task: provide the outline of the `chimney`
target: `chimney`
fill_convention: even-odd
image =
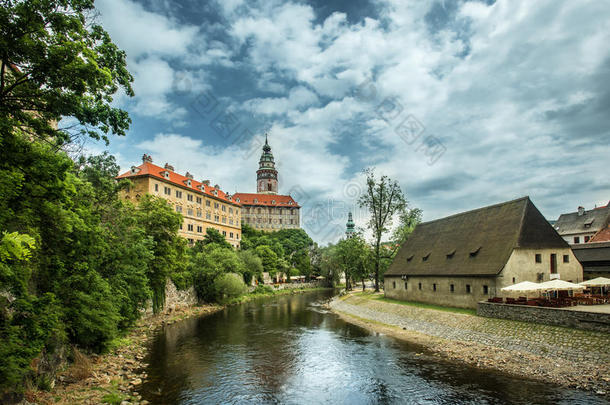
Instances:
[[[188,172],[186,172],[185,177],[189,178],[190,179],[194,179],[194,176]]]
[[[172,171],[174,171],[174,167],[168,163],[166,163],[164,167],[166,170],[174,172]]]
[[[217,184],[215,184],[214,187],[216,189],[220,189],[220,186]]]
[[[582,216],[584,215],[585,211],[584,207],[580,206],[578,208],[578,216]]]
[[[202,183],[203,184],[207,186],[210,186],[210,180],[203,180]]]
[[[145,153],[142,157],[143,164],[144,163],[148,162],[150,163],[154,162],[153,161],[151,156],[146,154]]]

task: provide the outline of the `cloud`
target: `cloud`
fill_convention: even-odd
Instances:
[[[360,169],[371,166],[399,181],[412,204],[423,209],[426,220],[529,194],[547,218],[554,218],[578,205],[609,200],[610,182],[604,169],[610,146],[610,47],[609,11],[601,1],[574,2],[499,0],[495,2],[465,1],[452,4],[384,0],[376,3],[375,15],[350,20],[349,3],[340,10],[293,1],[247,2],[217,2],[218,21],[212,21],[214,36],[193,29],[166,16],[158,25],[171,35],[156,54],[148,38],[140,44],[125,43],[140,56],[135,65],[136,89],[145,97],[134,104],[134,112],[180,118],[181,105],[168,96],[172,88],[166,82],[177,70],[191,76],[193,82],[226,100],[236,112],[253,113],[265,122],[251,129],[260,136],[266,127],[280,170],[282,191],[299,190],[309,206],[334,211],[328,206],[342,202],[353,207],[355,198],[346,194],[345,187],[362,183]],[[194,124],[179,133],[156,131],[154,137],[137,146],[173,162],[242,191],[253,191],[259,151],[242,160],[239,147],[225,145]],[[423,126],[418,134],[405,134],[405,118],[412,117]],[[333,225],[344,226],[342,212],[331,216]],[[168,44],[181,35],[186,41],[173,50]],[[169,58],[184,54],[180,68]],[[333,238],[318,231],[317,240],[326,242]],[[128,13],[141,7],[124,1]],[[363,82],[370,94],[362,97]],[[359,227],[366,222],[364,217],[357,217]],[[441,149],[438,160],[431,155]],[[157,18],[144,13],[144,20]],[[433,149],[436,140],[443,148]]]

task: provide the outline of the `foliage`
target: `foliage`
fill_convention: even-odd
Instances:
[[[421,222],[422,216],[422,210],[418,208],[414,208],[410,209],[406,209],[400,213],[399,218],[399,224],[397,228],[393,231],[392,236],[392,240],[396,245],[401,246],[409,237],[414,230],[417,225]]]
[[[232,249],[232,246],[227,242],[225,237],[215,228],[206,228],[206,234],[203,241],[203,245],[214,244],[218,245],[225,248]]]
[[[364,287],[364,280],[369,277],[373,257],[371,249],[361,235],[355,234],[350,238],[343,239],[338,242],[333,252],[336,256],[335,263],[344,271],[346,282],[346,289],[350,290],[352,287],[352,280],[361,280]]]
[[[218,299],[218,295],[215,289],[214,283],[219,276],[228,273],[236,273],[243,274],[244,270],[244,266],[237,254],[233,249],[227,248],[214,244],[208,244],[199,252],[195,254],[189,264],[190,270],[193,275],[194,285],[199,299],[206,302],[214,302]]]
[[[262,280],[263,267],[262,260],[251,250],[246,250],[244,251],[240,251],[238,255],[243,264],[243,275],[244,281],[247,285],[251,285],[252,279]]]
[[[84,135],[108,141],[108,133],[124,135],[131,122],[126,112],[111,105],[113,96],[121,87],[127,95],[134,95],[130,84],[133,79],[126,67],[126,55],[111,40],[108,34],[92,20],[93,0],[26,0],[22,1],[3,1],[0,10],[0,131],[4,135],[18,128],[28,133],[32,137],[64,143],[78,136]],[[73,117],[78,124],[57,130],[54,125],[64,117]]]
[[[270,246],[266,245],[261,245],[256,247],[255,251],[257,255],[261,259],[264,271],[269,273],[272,278],[277,272],[280,264],[278,260],[278,256],[274,250],[272,250]]]
[[[140,200],[136,210],[136,221],[142,228],[144,232],[153,242],[152,257],[147,270],[147,276],[152,294],[153,311],[157,313],[164,305],[165,299],[165,287],[170,274],[183,270],[186,264],[186,241],[177,234],[182,221],[182,216],[174,211],[167,201],[161,198],[146,194]]]
[[[384,234],[389,231],[392,225],[393,215],[402,213],[405,209],[407,203],[398,183],[384,175],[379,178],[375,178],[375,173],[371,168],[364,171],[367,178],[367,191],[359,198],[359,206],[367,209],[370,214],[369,226],[373,234],[375,287],[375,291],[379,291],[380,267],[382,257],[381,244],[381,240]]]
[[[237,297],[243,294],[248,290],[245,284],[241,275],[233,273],[225,273],[217,277],[214,282],[214,289],[217,296],[216,300],[220,302],[226,299],[229,299]]]

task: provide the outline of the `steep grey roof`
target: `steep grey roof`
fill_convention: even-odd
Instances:
[[[574,245],[572,247],[573,252],[576,257],[581,264],[592,262],[610,262],[610,242],[602,242],[598,243],[590,243]]]
[[[519,199],[490,206],[419,224],[397,254],[385,275],[437,275],[454,276],[458,275],[481,276],[497,275],[502,269],[515,248],[567,248],[568,244],[558,234],[537,209],[527,196]]]
[[[586,211],[579,217],[578,212],[574,212],[560,215],[554,226],[560,235],[566,235],[584,232],[596,232],[607,226],[610,219],[610,205]]]

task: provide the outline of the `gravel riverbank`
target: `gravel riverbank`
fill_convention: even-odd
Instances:
[[[479,317],[474,315],[430,309],[378,300],[383,295],[370,293],[359,293],[337,298],[329,303],[330,309],[349,322],[400,339],[421,345],[434,354],[453,361],[461,362],[484,369],[491,369],[523,377],[591,391],[610,397],[610,336],[602,333],[530,323]]]

